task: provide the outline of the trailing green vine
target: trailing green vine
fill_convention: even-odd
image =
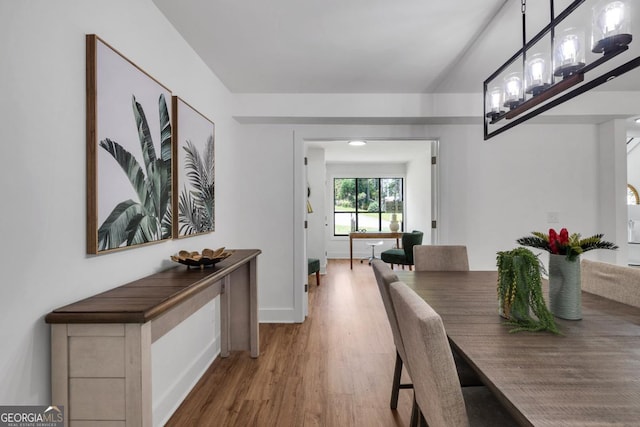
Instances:
[[[509,332],[529,331],[533,332],[547,330],[556,334],[560,333],[557,327],[553,316],[548,309],[542,293],[542,275],[545,271],[544,266],[538,257],[528,249],[521,247],[508,251],[501,251],[497,253],[498,280],[497,287],[498,299],[507,321],[507,325],[514,326]],[[530,315],[532,311],[536,318]]]

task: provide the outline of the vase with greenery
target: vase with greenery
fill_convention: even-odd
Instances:
[[[614,250],[618,248],[615,244],[602,240],[604,234],[597,234],[583,239],[580,234],[576,233],[570,235],[566,228],[562,228],[559,233],[552,229],[546,234],[539,232],[532,232],[532,236],[524,237],[517,240],[518,244],[545,250],[550,253],[549,264],[549,294],[550,310],[555,316],[569,320],[578,320],[582,319],[581,301],[580,254],[595,249],[610,249]]]
[[[509,251],[502,251],[497,254],[498,279],[497,290],[500,312],[507,320],[507,324],[514,327],[510,332],[529,331],[542,331],[546,330],[557,334],[559,332],[552,315],[547,308],[542,291],[542,274],[545,270],[539,258],[528,249],[520,247]]]

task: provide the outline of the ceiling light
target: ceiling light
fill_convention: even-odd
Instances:
[[[570,20],[573,24],[568,25],[565,20],[583,4],[586,0],[574,0],[559,15],[554,15],[554,0],[550,0],[550,21],[540,32],[527,42],[526,37],[526,0],[521,0],[522,26],[522,48],[484,82],[484,140],[488,139],[610,80],[640,66],[640,56],[633,57],[615,68],[603,71],[593,79],[585,81],[585,74],[624,52],[630,50],[628,46],[632,41],[630,0],[605,0],[586,2],[594,5],[591,9],[591,22],[583,22],[581,27],[575,23],[576,19]],[[586,52],[588,30],[590,30],[590,53]]]
[[[366,141],[362,140],[352,140],[348,142],[349,145],[354,146],[362,146],[366,145]]]
[[[636,118],[635,120],[635,124],[636,123],[640,124],[640,118]]]

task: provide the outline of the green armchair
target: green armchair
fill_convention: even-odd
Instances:
[[[413,253],[413,247],[416,245],[421,245],[423,239],[424,233],[420,231],[415,230],[410,233],[403,233],[402,238],[402,248],[385,250],[381,254],[382,261],[391,264],[391,269],[396,264],[404,266],[404,265],[408,265],[411,270],[414,264]]]
[[[315,274],[316,278],[316,285],[319,286],[320,284],[320,260],[318,259],[312,258],[308,258],[308,275],[310,275]]]

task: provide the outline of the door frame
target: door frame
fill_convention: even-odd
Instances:
[[[304,135],[300,132],[293,131],[293,205],[293,225],[293,274],[292,279],[294,284],[294,322],[304,322],[308,309],[308,292],[305,292],[305,286],[308,286],[307,263],[307,236],[305,225],[307,218],[307,184],[304,160],[306,155],[307,141],[323,139],[324,140],[345,140],[362,138],[362,133],[339,137],[325,137],[321,136],[331,133],[333,129],[324,129],[319,135]],[[438,154],[439,138],[424,136],[419,137],[414,135],[404,137],[395,135],[388,137],[377,136],[363,138],[367,140],[420,140],[431,141],[432,156]],[[435,197],[436,209],[435,214],[439,215],[439,168],[431,166],[432,206]],[[437,243],[433,236],[437,229],[432,229],[432,243]],[[438,228],[442,228],[442,223],[438,222]],[[432,207],[432,216],[434,211]]]

